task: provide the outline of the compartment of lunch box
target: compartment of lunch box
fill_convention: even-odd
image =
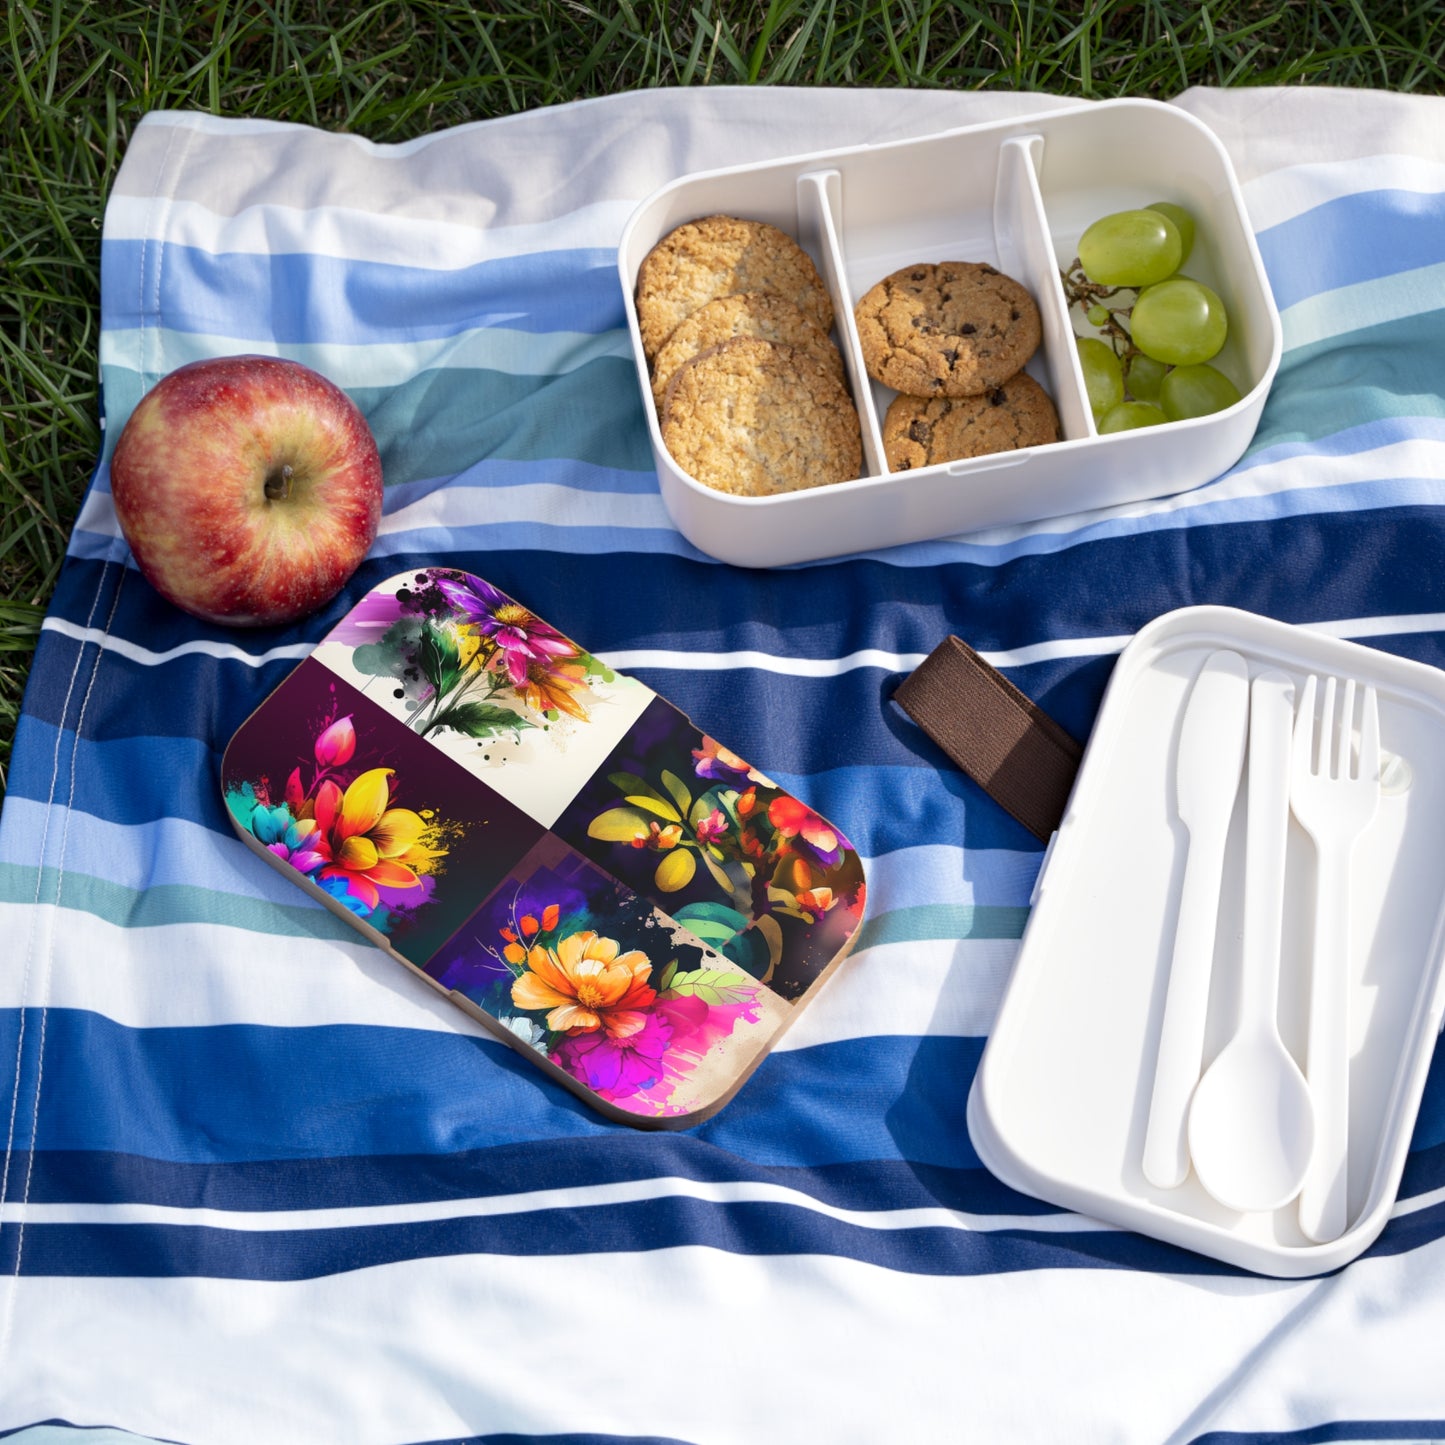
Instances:
[[[1059,414],[1062,441],[1090,436],[1089,414],[1034,168],[1034,154],[1044,146],[1040,134],[1001,135],[993,131],[959,131],[899,146],[878,147],[849,157],[838,186],[828,193],[845,297],[844,334],[867,384],[857,394],[866,437],[871,433],[882,472],[882,424],[896,391],[865,376],[853,309],[864,294],[885,277],[911,264],[962,261],[991,265],[1022,284],[1035,299],[1041,316],[1042,341],[1024,369],[1049,393]],[[1012,462],[1007,452],[938,464],[952,476]]]
[[[839,276],[837,239],[830,237],[832,207],[827,197],[842,184],[837,169],[811,167],[801,162],[782,163],[686,178],[664,189],[632,220],[624,237],[619,260],[625,274],[628,312],[635,324],[635,291],[637,272],[650,250],[676,227],[712,215],[728,215],[773,225],[795,240],[814,262],[829,292],[836,316],[832,339],[839,345],[856,403],[861,381],[867,381],[854,345],[851,349],[843,329],[845,318],[851,319],[851,306]],[[662,445],[656,412],[648,405],[655,448]],[[865,476],[876,469],[876,455],[870,458],[865,427]],[[638,366],[645,377],[648,364],[639,349]]]
[[[1069,268],[1077,256],[1079,238],[1091,223],[1117,211],[1142,208],[1159,201],[1174,202],[1189,211],[1196,223],[1195,241],[1179,272],[1212,288],[1225,303],[1230,328],[1223,350],[1210,362],[1238,385],[1242,405],[1272,377],[1277,358],[1273,303],[1265,287],[1259,255],[1223,147],[1207,129],[1182,112],[1159,106],[1145,120],[1134,106],[1100,107],[1088,126],[1056,127],[1033,155],[1045,221],[1060,268]],[[1082,335],[1098,335],[1077,309],[1071,314],[1071,330]]]

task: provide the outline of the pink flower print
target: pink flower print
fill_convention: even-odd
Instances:
[[[523,687],[528,683],[529,667],[533,662],[545,671],[555,667],[558,660],[578,656],[578,649],[551,626],[535,616],[531,611],[482,579],[442,576],[437,579],[438,586],[459,615],[459,620],[489,639],[501,650],[508,676],[515,687]]]
[[[648,1012],[642,1029],[619,1039],[600,1030],[566,1037],[554,1049],[552,1057],[555,1062],[602,1097],[611,1100],[627,1098],[653,1086],[661,1079],[664,1071],[663,1060],[673,1033],[673,1024],[654,1012]]]
[[[697,822],[695,830],[698,841],[704,843],[713,843],[725,833],[728,825],[726,817],[720,809],[714,809],[711,814]]]
[[[324,770],[342,765],[351,759],[355,751],[357,739],[351,716],[346,716],[338,719],[325,729],[316,739],[314,750],[317,763]]]

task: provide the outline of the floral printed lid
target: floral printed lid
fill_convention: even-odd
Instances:
[[[433,568],[399,574],[369,593],[236,732],[222,762],[222,786],[230,817],[244,842],[553,1077],[608,1116],[631,1124],[682,1127],[701,1121],[733,1094],[847,951],[862,921],[867,891],[860,857],[839,830],[712,738],[640,682],[613,671],[490,583],[458,570]]]

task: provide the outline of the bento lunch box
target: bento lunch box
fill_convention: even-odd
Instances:
[[[973,1145],[989,1171],[1022,1192],[1254,1272],[1297,1279],[1337,1269],[1371,1246],[1393,1216],[1417,1206],[1395,1202],[1445,1003],[1445,672],[1351,642],[1229,608],[1195,606],[1166,614],[1141,630],[1118,659],[1068,804],[1036,884],[1031,916],[970,1094],[967,1121]],[[1348,1102],[1343,1229],[1324,1241],[1306,1235],[1298,1197],[1274,1208],[1227,1208],[1202,1185],[1197,1164],[1172,1187],[1150,1182],[1145,1155],[1192,838],[1181,815],[1179,765],[1187,706],[1207,660],[1222,649],[1242,658],[1253,684],[1264,674],[1292,685],[1298,706],[1309,676],[1350,680],[1377,693],[1381,769],[1376,809],[1348,855],[1348,935],[1341,940]],[[1284,842],[1275,1022],[1287,1051],[1315,1084],[1309,1050],[1322,851],[1291,811]],[[1247,759],[1227,819],[1199,1077],[1219,1058],[1245,1012],[1251,784]],[[1250,1107],[1269,1111],[1275,1098],[1261,1096]]]
[[[685,176],[659,189],[635,210],[620,239],[618,268],[662,497],[677,528],[699,549],[721,560],[754,567],[784,565],[1085,511],[1177,493],[1211,480],[1237,461],[1252,438],[1281,354],[1281,325],[1228,155],[1205,125],[1171,106],[1144,99],[1081,105],[999,123],[964,127],[920,139],[844,149]],[[737,497],[708,488],[681,471],[663,444],[633,298],[639,266],[656,243],[681,223],[718,212],[768,222],[791,234],[813,258],[832,296],[839,344],[860,418],[864,471],[855,480],[765,497]],[[1061,441],[890,474],[884,456],[881,423],[894,392],[866,376],[853,314],[858,299],[879,280],[909,263],[943,261],[989,263],[1028,287],[1040,309],[1043,340],[1026,369],[1055,401]],[[1081,232],[1102,215],[1163,200],[1186,206],[1196,219],[1198,235],[1183,271],[1220,294],[1231,322],[1227,342],[1214,362],[1240,389],[1240,401],[1213,415],[1101,436],[1091,415],[1060,272],[1074,258]]]

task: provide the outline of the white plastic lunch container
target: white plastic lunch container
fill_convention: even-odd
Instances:
[[[1037,882],[1031,916],[967,1105],[969,1134],[984,1164],[1012,1188],[1262,1274],[1297,1279],[1347,1264],[1374,1241],[1391,1217],[1445,1002],[1445,672],[1373,649],[1232,609],[1202,606],[1168,613],[1143,629],[1121,653],[1066,809]],[[1218,648],[1243,655],[1252,678],[1270,668],[1287,673],[1298,697],[1308,674],[1348,679],[1377,688],[1383,784],[1376,814],[1353,851],[1345,981],[1349,1028],[1348,1184],[1345,1230],[1329,1243],[1313,1243],[1301,1230],[1295,1201],[1268,1212],[1236,1213],[1211,1199],[1192,1170],[1181,1185],[1163,1189],[1145,1179],[1142,1161],[1190,836],[1178,815],[1176,769],[1184,708],[1203,663]],[[1292,817],[1288,829],[1277,1020],[1285,1046],[1304,1067],[1317,856],[1309,836]],[[1226,844],[1202,1061],[1206,1071],[1231,1032],[1238,998],[1249,784],[1246,759]]]
[[[1153,101],[1119,99],[927,136],[685,176],[661,188],[638,207],[622,233],[618,265],[663,500],[680,531],[698,548],[722,560],[750,566],[777,566],[1173,494],[1212,479],[1237,461],[1251,440],[1282,350],[1279,319],[1227,153],[1207,127],[1178,109]],[[662,441],[635,309],[635,280],[644,257],[661,238],[683,222],[718,213],[770,222],[794,237],[813,258],[833,297],[839,341],[860,415],[865,473],[856,480],[763,498],[729,496],[694,481],[674,463]],[[1055,400],[1063,441],[890,475],[884,462],[881,422],[894,393],[865,374],[852,309],[874,283],[907,264],[950,260],[989,263],[1026,285],[1039,304],[1043,343],[1026,369]],[[1229,339],[1214,364],[1238,384],[1242,400],[1219,414],[1101,437],[1093,425],[1059,273],[1073,259],[1082,230],[1105,214],[1162,200],[1181,203],[1197,218],[1197,239],[1183,271],[1221,294],[1230,320]]]

